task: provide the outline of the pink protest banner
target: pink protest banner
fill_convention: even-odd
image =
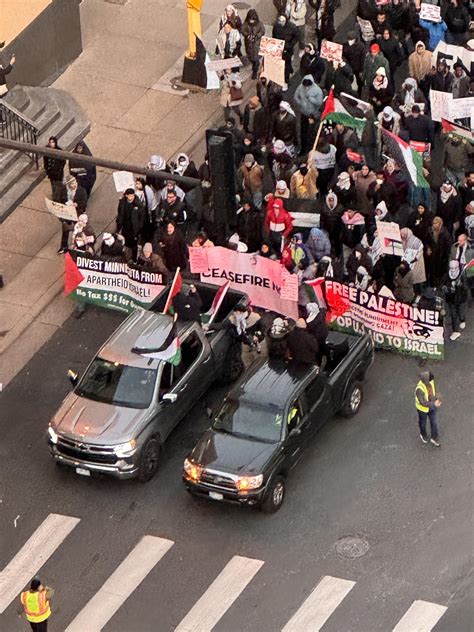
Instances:
[[[261,307],[295,319],[298,317],[297,299],[298,291],[298,285],[291,281],[285,280],[285,290],[283,290],[283,278],[287,271],[279,262],[256,255],[240,253],[221,247],[206,248],[208,271],[200,273],[201,281],[222,286],[228,280],[232,288],[246,293],[254,306]],[[198,272],[194,269],[191,260],[191,272]]]
[[[209,267],[208,265],[207,252],[208,248],[188,246],[189,256],[189,260],[191,271],[194,273],[202,273],[207,272]]]

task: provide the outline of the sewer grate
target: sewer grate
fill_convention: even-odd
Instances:
[[[366,539],[355,536],[346,536],[341,538],[336,542],[335,547],[336,553],[341,557],[347,559],[352,559],[360,557],[366,554],[370,547],[370,545]]]

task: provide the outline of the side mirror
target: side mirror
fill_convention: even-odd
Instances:
[[[70,369],[69,369],[67,373],[67,376],[73,386],[76,386],[78,382],[78,374],[76,373]]]
[[[168,393],[164,395],[163,394],[162,401],[163,403],[168,404],[172,404],[176,402],[177,400],[177,394],[175,393]]]

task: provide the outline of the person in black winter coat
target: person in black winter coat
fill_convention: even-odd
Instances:
[[[242,205],[242,209],[237,216],[237,232],[241,241],[246,244],[248,248],[248,252],[252,253],[257,252],[262,242],[262,219],[259,212],[250,199],[244,196]]]
[[[461,204],[460,197],[456,189],[450,181],[445,181],[438,191],[437,196],[436,211],[438,216],[442,218],[445,227],[451,236],[453,236],[455,223],[459,223],[461,218]]]
[[[454,78],[453,74],[449,70],[446,61],[442,59],[438,62],[435,73],[433,70],[427,75],[427,84],[430,89],[443,92],[452,92],[452,89]]]
[[[426,115],[420,113],[420,108],[417,104],[412,107],[412,116],[406,116],[404,120],[404,127],[408,135],[408,140],[434,144],[434,127],[431,119]]]
[[[69,173],[74,176],[78,182],[78,184],[84,188],[89,198],[97,176],[95,165],[86,165],[72,159],[69,162]],[[87,145],[84,141],[79,141],[76,145],[72,152],[79,155],[92,156],[91,152]]]
[[[125,247],[129,250],[127,258],[136,261],[138,244],[145,221],[145,210],[135,193],[133,188],[128,188],[125,192],[118,205],[118,209],[116,221],[116,228],[118,233],[122,234],[125,240]]]
[[[385,202],[388,209],[394,210],[399,207],[399,202],[396,187],[386,179],[383,171],[378,171],[376,174],[376,181],[370,184],[367,190],[367,197],[372,202],[374,209],[383,201]]]
[[[383,28],[382,37],[378,39],[378,41],[381,51],[389,62],[390,74],[392,81],[395,74],[395,72],[402,62],[404,58],[401,45],[399,41],[390,28]]]
[[[250,9],[247,14],[243,24],[241,33],[244,39],[246,54],[252,65],[252,79],[257,79],[260,62],[259,50],[261,39],[265,34],[265,25],[260,21],[257,13],[254,9]]]
[[[273,26],[272,33],[272,37],[278,39],[285,41],[282,57],[285,62],[285,82],[288,83],[292,73],[293,75],[292,59],[295,46],[298,40],[298,34],[297,27],[282,15],[280,15],[277,19]]]
[[[449,262],[452,239],[449,233],[443,225],[442,219],[437,215],[432,222],[432,226],[428,231],[427,240],[425,250],[425,267],[429,284],[432,287],[436,288],[440,287],[444,275],[445,275]]]
[[[357,269],[361,266],[366,269],[369,275],[371,275],[373,267],[372,260],[365,248],[361,244],[357,244],[351,253],[348,258],[346,263],[347,275],[347,281],[350,283],[354,283],[356,279]]]
[[[55,158],[44,156],[43,161],[45,171],[47,176],[51,183],[52,191],[52,199],[59,202],[61,197],[61,192],[64,176],[64,170],[66,161],[59,158]],[[59,150],[63,149],[58,144],[57,137],[51,136],[48,141],[47,147]]]
[[[160,205],[161,209],[162,222],[165,226],[168,222],[173,222],[180,226],[183,230],[183,225],[186,221],[187,217],[185,205],[183,201],[179,200],[174,192],[171,191],[167,193],[166,199],[162,200]]]
[[[428,241],[428,233],[432,223],[433,217],[433,213],[430,212],[424,204],[419,204],[417,208],[408,216],[407,228],[411,229],[415,237],[419,238],[425,246]]]
[[[248,103],[245,107],[243,118],[243,126],[246,133],[250,133],[262,144],[266,143],[268,131],[268,124],[267,113],[262,105],[258,96],[251,96]],[[248,151],[246,149],[244,153],[253,153],[253,151]]]
[[[349,31],[347,35],[347,40],[343,45],[343,58],[351,68],[355,76],[357,83],[359,96],[360,97],[363,86],[362,74],[366,52],[365,46],[363,42],[356,38],[356,33],[353,31]]]
[[[313,76],[315,83],[319,85],[321,84],[326,68],[325,60],[320,57],[317,52],[315,46],[311,43],[307,43],[300,61],[300,76],[303,77],[309,74]]]
[[[444,19],[448,28],[446,40],[448,44],[464,45],[470,21],[470,17],[463,0],[451,0],[445,14]]]
[[[308,366],[317,364],[318,357],[320,351],[318,343],[316,339],[307,329],[306,321],[300,317],[296,322],[295,327],[288,335],[287,342],[290,358],[294,363]]]
[[[309,4],[315,9],[317,17],[316,24],[316,35],[318,42],[318,50],[320,50],[322,42],[324,39],[332,41],[336,32],[334,21],[334,14],[336,10],[341,4],[340,0],[309,0]]]
[[[329,333],[325,320],[325,316],[317,303],[307,303],[306,308],[307,316],[306,321],[307,327],[307,331],[314,336],[317,341],[319,349],[317,359],[318,364],[321,364],[322,357],[325,355],[326,347],[326,340]]]
[[[201,324],[201,315],[200,311],[202,307],[202,301],[196,288],[193,284],[191,284],[186,294],[182,290],[173,298],[172,302],[173,308],[179,321],[196,321]]]

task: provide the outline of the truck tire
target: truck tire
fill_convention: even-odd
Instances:
[[[286,491],[285,479],[281,475],[277,475],[271,482],[265,496],[261,506],[262,513],[274,513],[280,509],[283,503]]]
[[[242,356],[242,348],[240,343],[236,342],[232,342],[229,347],[226,355],[224,361],[220,375],[218,379],[221,384],[228,385],[234,382],[242,374],[244,367]]]
[[[356,415],[360,408],[363,398],[363,391],[362,382],[357,380],[350,385],[344,406],[341,411],[343,416],[350,417]]]
[[[153,478],[157,471],[159,466],[160,460],[161,446],[156,436],[152,436],[145,443],[141,451],[139,468],[137,477],[140,483],[144,483],[149,481]]]

